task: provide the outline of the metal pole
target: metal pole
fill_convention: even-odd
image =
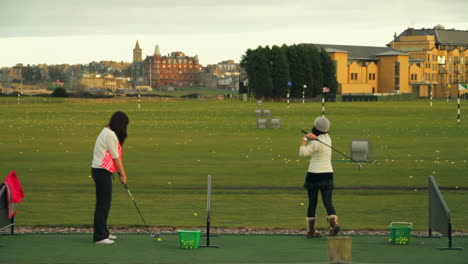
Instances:
[[[432,91],[433,86],[430,86],[430,105],[432,108],[432,99],[433,97],[432,94],[433,96]]]
[[[308,86],[304,84],[303,86],[302,101],[303,105],[305,102],[305,90],[307,87]]]
[[[139,92],[138,97],[138,109],[140,109],[141,97]]]
[[[210,244],[210,234],[211,216],[211,175],[208,175],[207,194],[207,231],[206,229],[207,235],[207,246],[211,245]]]
[[[457,124],[460,124],[460,102],[461,104],[460,99],[460,90],[456,90],[458,91],[457,95],[458,93],[457,100],[458,105],[457,108]]]
[[[325,97],[323,93],[322,96],[322,116],[325,116]]]
[[[288,90],[287,97],[287,107],[289,110],[290,106],[290,90]]]
[[[207,247],[218,248],[221,246],[219,245],[210,245],[210,238],[211,218],[211,175],[208,175],[207,194],[207,214],[206,233],[206,245],[200,245],[200,247]]]

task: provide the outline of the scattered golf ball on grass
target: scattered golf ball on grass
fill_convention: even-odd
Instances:
[[[198,215],[196,212],[192,214],[195,216],[199,216]]]
[[[161,242],[162,240],[163,239],[159,237],[155,240],[158,242]]]

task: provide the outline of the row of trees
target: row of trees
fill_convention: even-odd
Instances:
[[[336,93],[338,85],[336,78],[335,64],[324,49],[319,49],[311,44],[301,44],[289,46],[285,45],[281,46],[265,47],[260,46],[254,50],[248,49],[242,59],[241,63],[248,75],[248,93],[258,98],[285,98],[289,90],[291,97],[301,98],[304,90],[306,97],[314,97],[320,95],[324,86],[330,88],[330,93]]]

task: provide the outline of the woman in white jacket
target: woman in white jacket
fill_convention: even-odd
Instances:
[[[314,238],[321,237],[321,234],[315,229],[318,194],[320,192],[324,206],[328,215],[327,220],[330,226],[329,235],[336,236],[340,230],[338,223],[338,218],[332,202],[332,195],[334,186],[333,179],[333,169],[331,163],[331,159],[332,149],[325,144],[331,146],[332,142],[328,133],[330,126],[330,121],[324,117],[319,117],[314,120],[314,125],[311,133],[306,134],[301,143],[299,155],[304,157],[311,156],[310,162],[306,176],[304,187],[307,189],[308,193],[309,202],[306,220],[308,225],[308,229],[307,238]],[[321,144],[317,139],[325,143]]]

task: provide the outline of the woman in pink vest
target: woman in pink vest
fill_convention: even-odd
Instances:
[[[127,178],[125,170],[122,161],[122,147],[127,136],[127,127],[129,123],[129,117],[123,112],[117,111],[111,117],[108,125],[102,130],[97,139],[95,144],[92,165],[92,176],[95,183],[96,195],[96,203],[94,215],[94,228],[93,241],[97,244],[113,244],[117,237],[109,233],[107,226],[107,220],[111,206],[112,194],[112,174],[118,171],[120,183],[126,184]]]

